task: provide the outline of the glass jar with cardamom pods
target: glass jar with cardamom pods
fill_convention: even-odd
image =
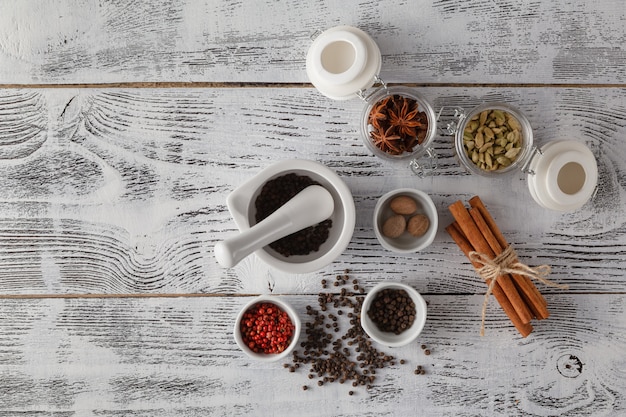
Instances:
[[[564,212],[576,210],[592,198],[597,188],[598,173],[596,160],[590,149],[583,143],[573,140],[562,140],[550,141],[539,147],[534,145],[533,131],[530,123],[523,113],[514,107],[504,103],[486,103],[478,106],[466,114],[460,113],[455,135],[455,149],[460,162],[470,173],[490,177],[495,177],[522,171],[526,174],[530,194],[537,203],[545,208]]]
[[[462,165],[471,173],[491,177],[505,174],[520,170],[531,152],[533,144],[533,131],[527,118],[518,109],[503,103],[485,103],[475,108],[461,118],[456,131],[455,146],[457,155]]]
[[[368,34],[357,28],[349,26],[338,26],[317,34],[307,54],[306,67],[310,82],[324,95],[335,100],[345,100],[358,97],[366,103],[362,114],[361,125],[361,137],[366,147],[375,155],[388,161],[408,161],[408,165],[415,174],[422,176],[432,173],[437,166],[437,156],[430,144],[436,135],[437,120],[432,106],[412,88],[401,86],[388,87],[379,76],[382,61],[380,51],[376,43]]]

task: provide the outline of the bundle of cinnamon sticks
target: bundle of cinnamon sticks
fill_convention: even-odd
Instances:
[[[445,229],[472,263],[476,270],[480,269],[483,265],[470,258],[470,253],[476,252],[488,258],[493,259],[507,249],[509,245],[492,217],[479,197],[475,196],[469,202],[471,208],[467,209],[460,200],[448,207],[455,221]],[[527,337],[532,331],[531,319],[535,318],[540,320],[549,317],[547,302],[530,279],[526,276],[514,273],[499,275],[491,291],[494,296],[515,327],[523,337]],[[487,284],[492,283],[488,279]]]

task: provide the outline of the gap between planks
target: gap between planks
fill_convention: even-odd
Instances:
[[[313,84],[290,82],[283,83],[243,82],[123,82],[119,83],[88,83],[66,84],[0,84],[0,89],[59,89],[80,88],[89,89],[127,88],[166,89],[209,88],[313,88]],[[419,88],[437,87],[448,88],[593,88],[626,88],[626,84],[600,84],[534,83],[519,84],[503,83],[387,83],[388,86],[400,85]]]
[[[130,293],[128,294],[0,294],[0,300],[7,299],[75,299],[122,298],[203,298],[226,297],[255,297],[261,295],[260,293],[188,293],[146,294]],[[484,296],[484,293],[420,293],[424,296],[475,296],[477,295]],[[571,295],[626,295],[626,291],[610,292],[597,292],[576,292],[568,293]],[[270,295],[295,296],[313,296],[317,297],[319,293],[302,294],[280,293]],[[340,293],[331,293],[337,295]]]

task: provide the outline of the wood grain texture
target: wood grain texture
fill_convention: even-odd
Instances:
[[[417,280],[418,290],[430,293],[482,293],[483,285],[443,229],[452,220],[446,207],[458,199],[466,201],[474,194],[480,195],[521,257],[529,265],[552,264],[554,280],[570,285],[570,292],[623,291],[625,252],[624,224],[626,152],[621,140],[626,133],[625,91],[621,89],[543,89],[429,88],[419,91],[436,106],[462,106],[468,109],[482,101],[506,101],[518,107],[529,117],[539,143],[565,138],[585,142],[596,155],[600,173],[599,189],[595,199],[573,214],[559,214],[542,209],[530,197],[523,173],[494,181],[465,174],[454,156],[451,137],[439,136],[434,144],[441,165],[435,176],[419,180],[401,163],[389,163],[370,155],[362,143],[357,129],[363,105],[358,100],[342,103],[330,102],[311,89],[105,90],[4,90],[0,96],[1,130],[0,189],[0,292],[5,294],[258,293],[270,288],[279,293],[317,293],[320,275],[331,276],[348,267],[372,284],[383,277],[404,281]],[[274,161],[291,158],[319,160],[337,172],[351,189],[358,210],[354,237],[342,257],[320,272],[297,277],[271,270],[253,256],[231,270],[219,268],[212,253],[214,243],[235,233],[236,227],[225,205],[226,195]],[[440,214],[440,229],[433,245],[418,254],[400,255],[384,251],[373,235],[371,218],[377,198],[391,189],[409,186],[430,193]]]
[[[407,361],[380,370],[371,390],[333,383],[320,387],[307,378],[308,368],[291,373],[279,363],[258,363],[247,358],[238,349],[231,334],[236,314],[249,297],[78,299],[0,300],[0,407],[3,415],[103,415],[150,416],[261,415],[345,416],[364,415],[395,416],[420,414],[432,416],[508,415],[513,416],[616,416],[625,413],[626,325],[625,295],[549,295],[549,302],[555,306],[551,319],[541,322],[528,339],[521,339],[500,311],[490,307],[486,336],[478,337],[481,296],[427,296],[429,315],[426,327],[416,342],[404,348],[379,349]],[[306,304],[316,304],[316,296],[290,296],[286,298],[304,318]],[[428,372],[420,376],[412,374],[418,364]],[[426,344],[432,353],[426,357],[419,344]]]
[[[305,58],[313,32],[339,25],[352,25],[367,31],[379,45],[383,56],[382,77],[388,81],[428,83],[432,82],[613,84],[626,82],[626,32],[624,28],[626,9],[622,0],[610,0],[593,3],[584,0],[540,2],[528,0],[512,3],[504,0],[486,1],[451,0],[407,2],[318,1],[303,7],[299,2],[266,0],[253,2],[225,1],[139,1],[131,3],[66,0],[50,3],[29,1],[0,2],[0,84],[108,83],[156,81],[167,82],[306,82]]]
[[[132,1],[61,0],[56,2],[0,1],[0,416],[417,416],[626,416],[626,210],[626,32],[625,2],[464,0],[401,2],[317,1],[303,6],[300,1]],[[485,101],[503,101],[518,107],[530,119],[538,145],[563,138],[584,142],[599,162],[598,194],[581,209],[569,214],[551,213],[532,202],[523,173],[493,181],[468,175],[458,166],[451,137],[439,134],[433,146],[440,159],[436,175],[418,180],[404,163],[389,163],[370,155],[359,138],[362,101],[332,102],[307,85],[305,58],[313,32],[344,24],[357,26],[371,35],[383,51],[382,78],[391,83],[413,83],[437,111],[444,106],[439,127],[445,128],[457,106],[468,109]],[[419,290],[430,304],[426,327],[416,342],[404,348],[382,349],[408,362],[383,368],[370,389],[332,383],[320,388],[304,368],[290,374],[280,363],[255,363],[238,350],[232,334],[236,314],[254,294],[282,294],[306,321],[306,305],[316,305],[322,278],[330,279],[347,269],[368,290],[383,279],[404,282]],[[348,248],[334,263],[312,274],[291,275],[272,270],[253,255],[231,270],[219,268],[212,254],[213,244],[237,232],[225,203],[228,194],[268,165],[289,158],[317,160],[336,171],[352,191],[357,209],[356,229]],[[452,221],[446,206],[479,194],[524,263],[553,265],[552,280],[569,286],[569,291],[539,287],[546,296],[551,318],[536,322],[531,336],[523,340],[493,300],[487,308],[486,337],[478,337],[484,286],[443,228]],[[378,196],[398,187],[415,187],[430,194],[441,216],[435,242],[419,254],[399,255],[383,250],[374,237],[371,218]],[[426,368],[426,376],[413,375],[417,364]],[[424,344],[433,352],[427,357],[419,345]]]

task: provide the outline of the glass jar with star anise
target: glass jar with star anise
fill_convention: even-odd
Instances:
[[[314,86],[324,95],[335,100],[346,100],[358,97],[366,102],[362,124],[362,135],[366,146],[376,155],[389,160],[410,160],[409,165],[414,172],[422,177],[436,167],[436,155],[430,146],[436,131],[436,117],[431,106],[411,88],[400,86],[388,87],[379,76],[382,61],[380,49],[374,40],[365,32],[357,28],[349,26],[338,26],[328,29],[316,36],[307,54],[306,63],[307,75]]]
[[[410,159],[410,167],[416,174],[423,175],[436,167],[436,154],[430,146],[436,132],[436,117],[432,106],[412,89],[404,86],[383,87],[367,98],[367,105],[363,112],[361,130],[364,143],[375,155],[390,160],[403,160]]]

